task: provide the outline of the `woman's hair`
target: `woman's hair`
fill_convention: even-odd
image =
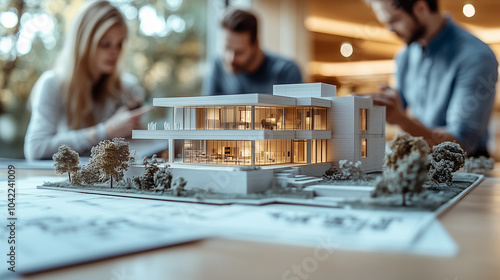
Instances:
[[[76,17],[71,30],[67,37],[55,69],[62,78],[63,103],[66,108],[68,126],[74,129],[78,129],[94,125],[96,124],[93,114],[92,108],[95,102],[99,101],[110,95],[118,98],[121,92],[121,74],[120,67],[116,67],[114,73],[107,75],[103,75],[96,85],[92,81],[92,73],[94,66],[96,53],[99,42],[105,33],[113,26],[117,24],[121,25],[127,28],[126,22],[124,17],[118,9],[106,1],[92,1],[83,8]]]

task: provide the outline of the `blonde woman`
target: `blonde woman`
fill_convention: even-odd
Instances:
[[[42,74],[32,90],[31,97],[32,115],[25,138],[24,151],[26,159],[42,159],[51,158],[61,144],[65,144],[82,155],[88,155],[91,147],[102,140],[117,137],[130,137],[132,129],[139,129],[141,116],[148,111],[151,107],[140,107],[144,97],[144,91],[135,77],[129,74],[122,74],[119,69],[122,52],[122,47],[127,36],[127,26],[124,18],[118,9],[106,1],[95,1],[88,4],[77,16],[70,34],[66,39],[61,55],[55,68]]]

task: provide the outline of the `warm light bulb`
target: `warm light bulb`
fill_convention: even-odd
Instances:
[[[343,43],[340,49],[341,55],[347,58],[348,57],[350,57],[353,53],[353,46],[349,43]]]
[[[465,16],[469,18],[474,16],[475,14],[475,7],[471,4],[465,4],[463,8],[463,13]]]

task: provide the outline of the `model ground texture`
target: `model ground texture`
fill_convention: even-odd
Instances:
[[[402,206],[402,201],[401,194],[390,194],[374,198],[352,199],[345,197],[343,201],[336,202],[337,207],[342,206],[354,209],[377,210],[432,212],[458,195],[469,187],[480,178],[478,175],[465,173],[455,173],[453,177],[453,184],[449,186],[445,184],[437,184],[429,181],[425,183],[423,192],[411,195],[407,193],[407,199],[406,206]],[[189,189],[183,191],[180,197],[197,199],[201,202],[207,202],[204,200],[215,199],[221,200],[228,199],[245,199],[258,200],[277,197],[284,198],[306,199],[310,201],[314,195],[312,192],[299,190],[292,188],[285,189],[275,187],[263,193],[246,194],[224,194],[208,191],[196,189]],[[52,187],[77,191],[80,190],[104,192],[111,194],[117,194],[121,193],[132,194],[151,195],[167,197],[171,200],[176,198],[172,190],[168,189],[163,192],[151,190],[140,190],[123,181],[117,183],[111,190],[108,182],[100,183],[92,185],[71,185],[67,180],[59,182],[48,182],[44,183],[44,187]],[[379,174],[371,174],[368,178],[360,180],[325,181],[321,184],[342,185],[369,186],[373,184]]]

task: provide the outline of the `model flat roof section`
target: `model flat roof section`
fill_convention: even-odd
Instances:
[[[273,85],[273,95],[276,96],[302,97],[315,97],[319,98],[324,97],[336,97],[336,86],[328,84],[322,83],[303,83],[301,84],[293,84]]]
[[[262,140],[285,139],[332,139],[332,132],[328,130],[317,130],[313,131],[289,130],[132,130],[132,139],[175,139],[198,140]]]
[[[284,96],[276,96],[268,94],[237,94],[233,95],[202,96],[194,97],[186,97],[164,98],[153,98],[153,106],[168,107],[214,106],[224,106],[237,105],[239,106],[264,105],[296,106],[296,98]]]

